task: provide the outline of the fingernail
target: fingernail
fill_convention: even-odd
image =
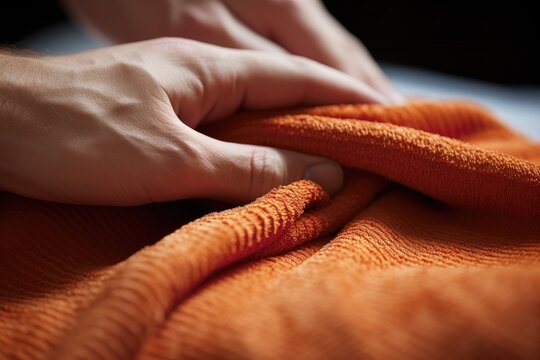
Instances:
[[[304,177],[304,179],[312,180],[322,186],[329,194],[333,195],[338,192],[341,188],[343,183],[343,171],[340,165],[334,162],[328,161],[329,162],[324,162],[313,165],[306,170]]]

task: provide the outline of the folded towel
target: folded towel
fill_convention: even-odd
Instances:
[[[465,102],[421,102],[398,106],[364,105],[329,106],[289,111],[243,114],[202,130],[208,134],[227,141],[273,146],[330,157],[347,167],[345,187],[331,200],[318,184],[305,180],[275,189],[249,205],[207,215],[189,223],[200,214],[201,206],[192,201],[124,208],[61,205],[26,199],[9,193],[0,193],[0,358],[116,359],[137,358],[246,358],[269,359],[298,358],[500,358],[505,357],[540,358],[540,145],[508,129],[483,108]]]

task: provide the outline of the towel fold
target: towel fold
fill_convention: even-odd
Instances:
[[[206,134],[228,141],[279,147],[329,157],[347,167],[344,189],[331,199],[318,185],[306,179],[275,189],[251,204],[200,217],[200,206],[191,201],[125,208],[77,206],[41,202],[6,193],[0,195],[0,358],[110,359],[145,358],[229,358],[234,359],[333,358],[540,358],[540,145],[508,129],[483,108],[466,102],[420,102],[397,106],[347,105],[243,114],[203,129]]]

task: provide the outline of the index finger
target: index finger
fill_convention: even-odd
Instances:
[[[385,102],[384,98],[370,87],[358,79],[329,67],[308,59],[292,55],[278,54],[245,50],[231,50],[232,54],[225,60],[233,65],[216,70],[217,87],[227,89],[216,97],[211,109],[202,120],[211,120],[225,117],[239,110],[254,110],[291,107],[296,106],[353,103],[380,103]]]

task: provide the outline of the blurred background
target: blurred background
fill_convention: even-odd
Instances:
[[[477,1],[473,0],[433,1],[400,1],[396,0],[376,1],[363,1],[355,9],[351,9],[350,0],[328,0],[324,2],[329,9],[349,30],[360,38],[378,60],[424,68],[491,82],[507,84],[540,84],[540,22],[534,1]]]
[[[464,98],[473,99],[487,105],[506,121],[519,130],[540,140],[540,26],[534,2],[517,1],[507,2],[461,1],[377,1],[325,0],[325,4],[331,13],[350,31],[361,39],[389,76],[405,94],[439,98]],[[58,3],[53,0],[30,1],[14,0],[4,0],[0,8],[0,43],[52,54],[68,53],[103,46],[103,42],[70,23]]]

